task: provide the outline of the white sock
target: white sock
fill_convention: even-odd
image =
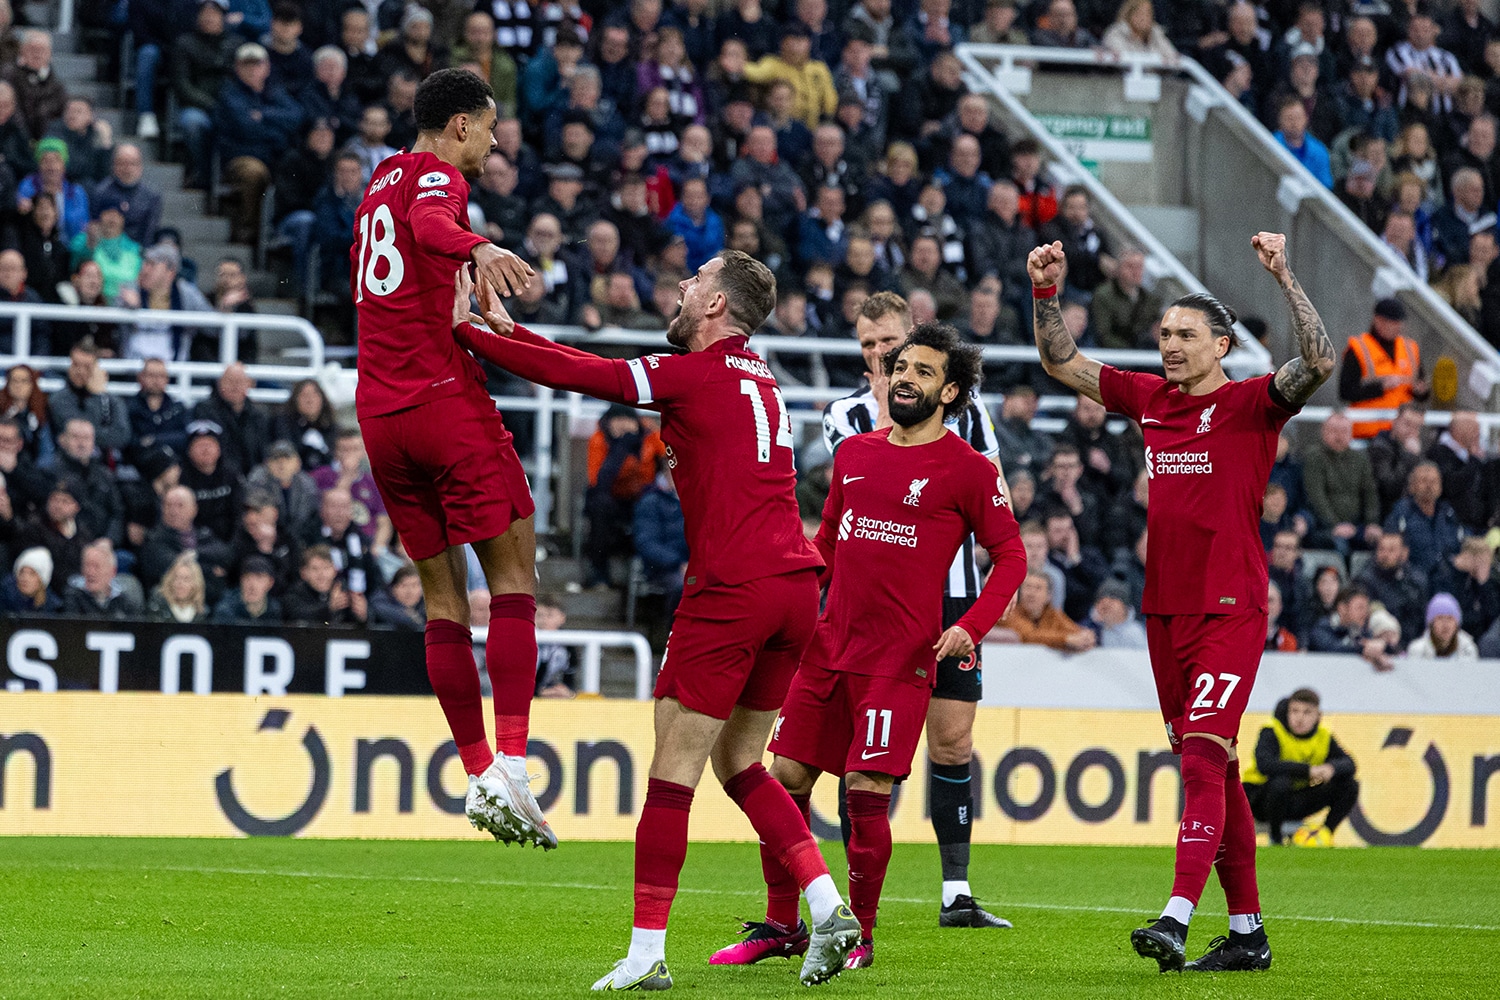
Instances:
[[[813,927],[817,926],[829,918],[844,901],[837,889],[830,875],[825,874],[817,878],[806,887],[804,894],[809,906]]]
[[[1184,897],[1172,896],[1160,916],[1170,918],[1185,926],[1189,925],[1196,907]]]
[[[957,896],[963,895],[973,897],[968,880],[943,880],[942,885],[942,905],[946,907],[952,905]]]
[[[1257,912],[1252,914],[1231,914],[1229,918],[1229,930],[1235,934],[1251,934],[1262,926],[1261,914]]]
[[[665,929],[656,930],[633,927],[630,947],[627,957],[627,967],[630,973],[637,975],[644,975],[656,961],[664,961]]]

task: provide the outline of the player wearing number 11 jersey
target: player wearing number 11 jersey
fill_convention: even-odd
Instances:
[[[376,169],[358,212],[351,255],[351,290],[357,307],[359,344],[356,407],[376,483],[403,545],[416,562],[426,603],[426,667],[470,782],[465,808],[471,823],[501,840],[553,847],[557,842],[526,784],[526,746],[536,663],[533,502],[509,434],[486,391],[481,370],[453,341],[450,321],[455,273],[473,263],[493,286],[519,291],[532,274],[526,263],[468,230],[466,175],[477,174],[492,147],[495,107],[488,85],[466,70],[442,70],[426,79],[416,93],[415,114],[420,135],[412,151],[388,158]],[[494,694],[498,758],[487,742],[480,685],[473,655],[463,544],[471,544],[483,567],[492,597],[486,659]]]
[[[501,337],[467,323],[468,289],[460,285],[453,302],[456,338],[482,357],[534,382],[660,412],[662,436],[682,507],[689,554],[684,587],[655,691],[656,750],[636,839],[635,914],[629,954],[593,986],[597,990],[669,988],[664,951],[667,920],[687,848],[688,814],[696,786],[709,759],[727,794],[746,812],[761,841],[807,897],[815,924],[800,977],[808,986],[832,978],[859,937],[858,923],[838,895],[802,812],[760,763],[767,737],[816,624],[821,557],[804,537],[795,499],[790,420],[767,363],[747,349],[746,341],[775,306],[775,279],[765,265],[740,251],[725,251],[682,283],[681,310],[667,331],[667,341],[688,353],[615,361],[553,344],[491,310],[484,319]]]
[[[1262,924],[1255,870],[1256,831],[1239,774],[1235,742],[1261,657],[1267,621],[1267,561],[1259,533],[1263,497],[1282,428],[1329,376],[1335,364],[1334,349],[1314,308],[1288,267],[1284,235],[1260,232],[1251,240],[1264,267],[1278,282],[1290,307],[1301,353],[1273,375],[1229,381],[1220,362],[1235,345],[1234,313],[1208,294],[1185,295],[1168,309],[1161,320],[1159,342],[1165,377],[1106,367],[1081,355],[1062,320],[1057,297],[1066,264],[1061,244],[1037,247],[1027,260],[1034,288],[1036,341],[1048,374],[1141,425],[1150,487],[1149,533],[1144,600],[1150,658],[1169,739],[1180,756],[1185,803],[1176,846],[1175,878],[1169,902],[1158,921],[1131,934],[1136,952],[1157,961],[1161,970],[1183,969],[1188,926],[1211,869],[1216,866],[1229,912],[1229,936],[1216,939],[1207,954],[1186,966],[1189,971],[1245,971],[1269,968],[1272,956]]]

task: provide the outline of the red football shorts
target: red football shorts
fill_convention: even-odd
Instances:
[[[734,585],[709,586],[684,597],[678,606],[654,694],[655,698],[674,698],[693,711],[726,720],[737,704],[759,712],[781,708],[792,678],[813,635],[819,611],[819,589],[815,570],[806,569]]]
[[[375,482],[406,552],[414,561],[431,558],[454,546],[504,535],[513,522],[530,516],[535,510],[528,483],[510,435],[489,397],[476,382],[471,390],[396,412],[359,421]]]
[[[1174,751],[1180,752],[1182,736],[1191,733],[1207,733],[1233,742],[1238,736],[1240,725],[1257,673],[1265,643],[1267,616],[1263,611],[1233,615],[1146,615],[1149,654],[1161,708]]]
[[[818,656],[803,662],[792,684],[769,745],[770,752],[838,776],[861,770],[903,778],[910,773],[912,761],[923,731],[932,691],[929,686],[918,686],[897,678],[850,673],[829,669]]]

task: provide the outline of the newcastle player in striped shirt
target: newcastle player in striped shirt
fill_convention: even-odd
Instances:
[[[970,775],[975,707],[983,692],[979,647],[966,657],[941,660],[926,723],[929,783],[928,797],[942,865],[942,902],[940,927],[1009,927],[1011,923],[982,909],[974,900],[967,878],[975,800]],[[882,291],[867,299],[855,324],[869,374],[869,383],[849,396],[830,403],[824,413],[824,440],[831,454],[849,437],[892,426],[886,405],[888,387],[880,361],[885,353],[902,343],[913,324],[906,301],[896,294]],[[942,627],[951,627],[974,605],[983,584],[975,558],[975,541],[967,535],[945,579]],[[1004,480],[998,457],[999,448],[992,420],[980,400],[977,384],[970,402],[948,426],[951,431],[994,464]]]

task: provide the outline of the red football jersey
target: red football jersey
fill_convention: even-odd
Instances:
[[[832,575],[818,640],[834,670],[897,678],[929,687],[936,677],[934,646],[942,632],[943,584],[955,555],[971,532],[992,557],[994,568],[973,607],[958,622],[978,644],[1002,614],[1026,573],[1025,547],[993,464],[952,431],[929,444],[903,447],[889,443],[889,428],[847,438],[836,454],[831,485],[816,543]]]
[[[351,290],[358,314],[358,339],[356,409],[358,418],[374,417],[461,392],[468,381],[484,379],[478,364],[454,342],[451,321],[456,270],[468,261],[473,247],[488,241],[469,230],[467,211],[469,184],[456,168],[428,152],[392,156],[377,166],[357,214],[351,257]]]
[[[1267,558],[1259,531],[1264,496],[1282,428],[1294,414],[1271,398],[1272,375],[1230,383],[1202,396],[1185,394],[1158,375],[1124,371],[1103,365],[1099,388],[1106,408],[1135,420],[1142,428],[1149,485],[1147,562],[1142,611],[1148,614],[1228,614],[1266,610],[1268,585]]]
[[[684,589],[689,594],[709,585],[730,585],[807,568],[822,568],[822,559],[804,535],[796,501],[791,425],[783,399],[767,364],[746,347],[746,337],[726,337],[703,351],[614,361],[552,343],[518,325],[511,337],[500,337],[464,324],[456,331],[460,344],[525,379],[662,413],[661,437],[682,505],[689,556]]]

